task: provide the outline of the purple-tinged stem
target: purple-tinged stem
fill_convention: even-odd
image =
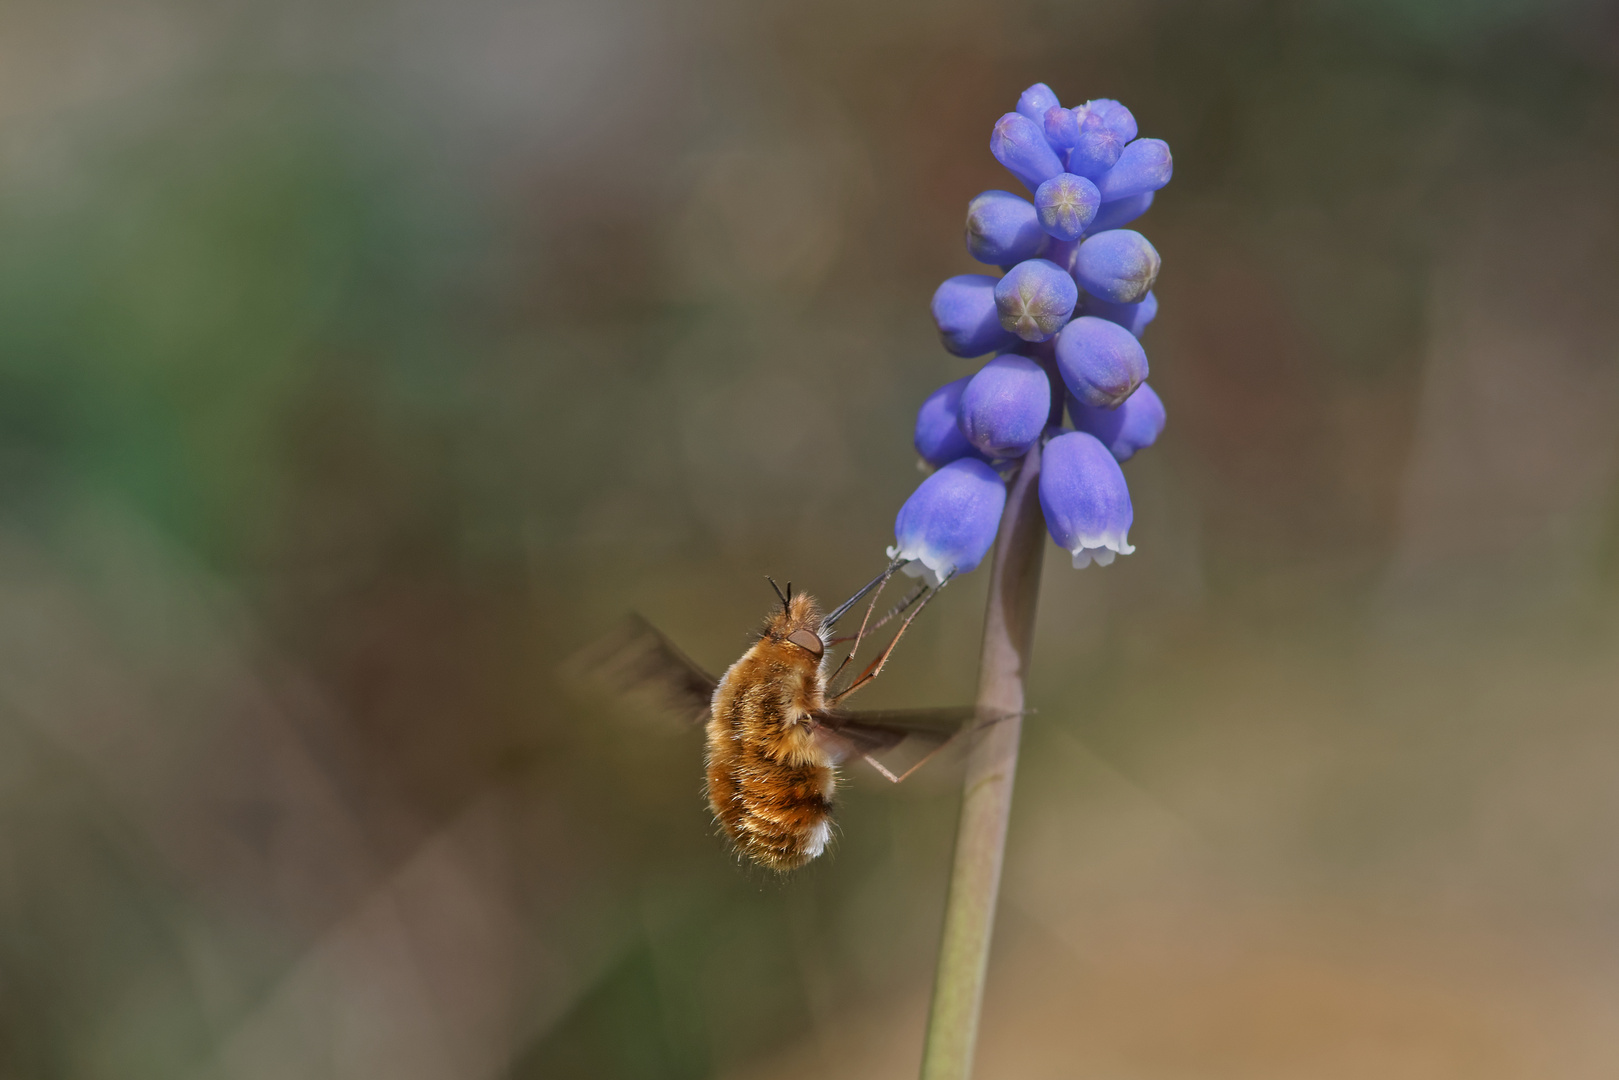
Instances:
[[[998,717],[974,731],[966,765],[964,787],[937,969],[921,1067],[921,1080],[967,1080],[971,1073],[1008,823],[1024,706],[1024,677],[1031,652],[1044,534],[1038,495],[1041,449],[1038,443],[1026,455],[1012,483],[997,535],[986,615],[977,701],[979,717]]]

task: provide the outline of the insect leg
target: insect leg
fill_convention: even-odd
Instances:
[[[840,662],[838,666],[827,680],[827,684],[833,682],[850,662],[861,644],[876,603],[886,583],[904,562],[896,560],[888,566],[882,574],[866,585],[822,622],[823,629],[830,626],[854,603],[867,593],[875,589],[859,630],[853,639],[854,645]]]
[[[953,575],[953,571],[943,579],[938,586],[928,591],[905,619],[889,644],[848,687],[831,698],[829,703],[835,706],[839,702],[872,680],[879,674],[898,642],[914,619],[948,582]]]
[[[835,644],[853,640],[854,644],[828,679],[827,684],[833,682],[854,657],[868,630],[868,624],[877,599],[881,593],[881,587],[873,596],[859,631],[856,636],[832,639]],[[869,631],[875,631],[906,610],[927,592],[926,584],[920,584],[907,598],[893,608],[874,624],[869,627]]]
[[[891,609],[875,623],[870,625],[868,631],[876,631],[905,611],[925,593],[927,588],[926,584],[919,584],[905,599]],[[846,636],[832,639],[831,644],[838,644],[858,640],[858,636]]]
[[[934,756],[943,750],[964,732],[974,732],[980,729],[1023,713],[1008,713],[986,719],[976,724],[965,725],[923,756],[901,774],[896,775],[879,761],[870,753],[866,753],[861,756],[890,782],[897,784],[902,782],[915,772]]]
[[[955,737],[953,736],[930,751],[900,774],[896,775],[869,753],[862,755],[865,761],[875,768],[881,775],[891,782],[897,784],[901,783],[952,742]]]
[[[852,639],[846,638],[842,640],[853,640],[854,644],[842,659],[837,667],[826,681],[829,686],[840,675],[842,671],[852,660],[864,638],[871,615],[877,600],[881,596],[882,584],[877,589],[873,594],[858,632]]]
[[[864,639],[876,604],[883,590],[884,585],[879,583],[877,589],[873,592],[859,630],[853,639],[854,644],[827,681],[828,685],[835,679],[854,657]],[[892,569],[882,579],[884,584],[892,573]],[[878,625],[888,620],[886,616]]]

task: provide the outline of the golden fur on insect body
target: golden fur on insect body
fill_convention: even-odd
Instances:
[[[822,636],[822,617],[813,597],[802,593],[790,597],[767,621],[760,639],[724,673],[714,692],[707,729],[706,775],[708,800],[715,817],[742,854],[764,866],[781,871],[799,868],[823,852],[830,837],[836,776],[833,755],[817,741],[815,717],[826,710],[825,640]]]

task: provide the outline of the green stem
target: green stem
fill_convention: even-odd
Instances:
[[[1037,492],[1041,450],[1038,444],[1027,453],[1012,483],[997,536],[986,615],[977,701],[979,716],[999,718],[976,729],[968,755],[954,857],[921,1071],[922,1080],[967,1080],[971,1072],[1008,823],[1024,705],[1024,674],[1030,654],[1041,565],[1043,528]]]

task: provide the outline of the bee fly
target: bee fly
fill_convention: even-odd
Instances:
[[[853,712],[842,709],[842,701],[877,677],[904,631],[949,578],[934,587],[920,586],[897,606],[868,628],[880,589],[902,564],[896,562],[828,615],[822,616],[813,596],[776,589],[781,608],[769,615],[757,641],[716,681],[646,622],[635,617],[627,641],[620,640],[611,652],[629,660],[626,673],[632,681],[656,683],[706,731],[706,798],[717,822],[741,855],[778,872],[799,868],[822,853],[830,839],[837,764],[859,754],[892,782],[900,782],[936,752],[977,711],[972,707]],[[851,660],[868,630],[875,630],[910,609],[889,644],[840,691],[830,687]],[[872,756],[910,739],[935,743],[932,751],[898,776]],[[833,626],[868,593],[873,594],[860,630],[853,638],[833,638]],[[855,643],[836,668],[829,671],[832,646],[852,639]]]

